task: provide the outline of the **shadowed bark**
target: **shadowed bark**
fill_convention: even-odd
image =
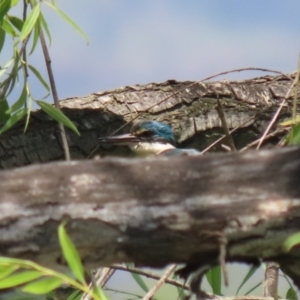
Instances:
[[[0,255],[28,258],[53,267],[61,264],[62,260],[57,240],[57,227],[64,220],[68,220],[67,229],[79,250],[84,262],[91,267],[121,262],[133,262],[141,266],[161,267],[169,263],[185,263],[189,265],[198,266],[217,263],[220,246],[220,238],[227,238],[226,260],[250,263],[256,263],[261,260],[278,262],[283,270],[294,279],[295,283],[300,286],[299,247],[288,253],[283,252],[282,245],[286,238],[300,229],[300,148],[286,148],[278,150],[253,152],[241,154],[214,154],[198,157],[184,157],[172,158],[156,157],[148,159],[104,159],[97,161],[65,162],[37,165],[0,172]]]
[[[86,158],[98,145],[98,136],[107,136],[141,113],[138,119],[149,119],[169,123],[176,133],[181,147],[195,148],[202,150],[220,137],[224,133],[221,124],[216,108],[216,100],[218,96],[222,103],[226,120],[230,129],[241,126],[233,135],[236,146],[239,150],[260,136],[291,85],[291,80],[283,76],[273,77],[268,76],[239,82],[222,81],[220,82],[200,83],[190,86],[193,82],[179,82],[172,80],[163,83],[131,86],[105,92],[94,93],[84,97],[77,97],[64,100],[59,103],[64,111],[77,126],[81,134],[80,138],[68,130],[69,144],[71,148],[71,155],[73,159]],[[30,123],[27,131],[24,135],[24,122],[20,122],[12,129],[0,136],[0,168],[6,168],[34,163],[58,160],[64,157],[57,124],[41,111],[32,112]],[[106,148],[102,145],[92,155],[131,155],[129,150],[125,147]],[[279,119],[290,116],[287,105],[285,105]],[[271,143],[277,143],[282,135],[267,141]],[[147,110],[151,106],[162,101],[166,96],[171,98]],[[220,150],[219,144],[213,150]],[[128,125],[122,131],[128,131]]]

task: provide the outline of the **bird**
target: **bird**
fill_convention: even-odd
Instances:
[[[130,131],[130,133],[121,135],[104,137],[99,138],[101,144],[124,145],[128,146],[139,156],[163,155],[164,156],[194,156],[201,155],[201,153],[195,149],[182,149],[176,148],[176,139],[172,129],[169,125],[156,121],[149,121],[141,121],[134,123]]]

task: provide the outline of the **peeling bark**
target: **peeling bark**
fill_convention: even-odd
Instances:
[[[79,250],[84,262],[91,267],[121,262],[132,262],[142,266],[160,267],[170,263],[184,263],[194,266],[217,263],[221,237],[227,239],[227,251],[226,260],[250,263],[256,263],[261,260],[278,262],[283,270],[294,279],[295,283],[300,286],[299,247],[288,253],[283,253],[282,244],[289,235],[299,231],[300,221],[300,148],[287,148],[279,150],[229,154],[213,154],[200,157],[184,157],[172,158],[156,157],[148,159],[102,159],[97,161],[65,162],[37,165],[0,172],[0,255],[31,259],[54,268],[63,263],[57,240],[57,227],[64,220],[68,220],[68,231]]]
[[[236,147],[240,149],[259,137],[265,128],[292,83],[287,77],[281,76],[273,77],[267,76],[250,80],[235,82],[226,81],[205,83],[201,82],[191,86],[192,82],[179,82],[172,80],[163,83],[131,86],[109,91],[96,93],[83,97],[77,97],[64,100],[60,102],[62,109],[78,127],[81,133],[80,138],[68,130],[68,135],[72,159],[86,158],[93,150],[98,149],[92,154],[131,156],[130,151],[124,147],[110,148],[98,147],[98,137],[110,134],[139,114],[138,119],[150,119],[169,123],[174,129],[181,147],[195,148],[201,150],[205,148],[221,136],[223,132],[216,108],[216,98],[220,98],[227,123],[230,129],[241,126],[233,135]],[[38,162],[45,162],[63,159],[64,155],[60,141],[57,124],[40,110],[32,113],[30,123],[27,131],[24,135],[24,121],[0,136],[0,168],[6,168],[20,166]],[[287,104],[282,111],[279,120],[290,115]],[[171,98],[147,110],[151,106],[162,101],[166,96]],[[268,143],[276,143],[281,136],[272,138]],[[220,146],[216,146],[214,150],[220,150]],[[122,130],[128,131],[128,126]]]

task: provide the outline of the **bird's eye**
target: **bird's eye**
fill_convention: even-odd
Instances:
[[[145,137],[145,138],[153,136],[153,132],[149,131],[141,131],[143,132],[139,132],[137,135],[140,137]]]

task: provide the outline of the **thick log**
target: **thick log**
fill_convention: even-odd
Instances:
[[[233,135],[236,147],[240,149],[260,137],[273,115],[285,96],[292,83],[288,76],[265,77],[242,81],[200,82],[179,82],[172,80],[162,83],[129,86],[110,91],[95,93],[82,97],[76,97],[63,100],[60,103],[63,110],[76,125],[81,133],[80,137],[68,130],[68,135],[72,159],[85,158],[91,154],[131,156],[131,154],[126,147],[119,147],[111,148],[99,147],[98,137],[110,135],[116,130],[138,116],[139,120],[149,119],[169,123],[174,129],[181,147],[195,148],[201,150],[205,148],[220,137],[224,132],[216,108],[217,98],[220,98],[224,111],[226,121],[230,129],[240,127]],[[54,161],[64,158],[57,123],[40,110],[32,112],[28,129],[24,135],[24,120],[7,132],[0,136],[0,168],[6,168],[25,165],[33,163]],[[280,120],[291,115],[287,105],[285,105],[279,117]],[[275,144],[281,137],[266,141]],[[127,131],[131,125],[127,125],[121,132]],[[220,150],[220,146],[216,146],[214,150]]]
[[[68,220],[68,231],[78,248],[85,263],[92,267],[122,262],[131,262],[143,266],[160,267],[170,263],[184,263],[191,265],[213,264],[217,262],[220,246],[220,239],[227,239],[226,260],[253,263],[261,260],[278,262],[281,266],[295,281],[300,287],[300,251],[296,248],[288,253],[283,252],[282,245],[287,237],[300,230],[300,148],[286,148],[277,150],[229,154],[214,154],[197,157],[175,157],[171,158],[157,157],[146,159],[105,159],[94,161],[63,162],[31,166],[0,172],[0,255],[32,259],[43,264],[55,267],[63,262],[57,240],[57,227],[64,220]]]

